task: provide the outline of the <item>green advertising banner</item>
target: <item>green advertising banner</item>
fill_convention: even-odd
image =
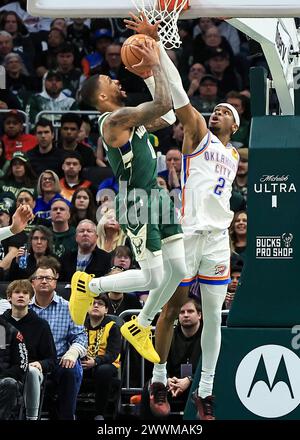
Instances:
[[[300,322],[300,289],[298,279],[300,271],[300,160],[300,116],[264,116],[253,118],[252,123],[249,156],[247,244],[246,264],[243,271],[241,283],[239,287],[228,318],[228,326],[277,327],[288,327]]]

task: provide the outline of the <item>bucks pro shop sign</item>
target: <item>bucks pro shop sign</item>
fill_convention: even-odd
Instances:
[[[265,236],[261,235],[256,237],[256,244],[255,255],[256,259],[281,259],[279,260],[294,259],[294,250],[292,245],[292,241],[294,237],[291,232],[286,232],[282,234],[274,236]]]
[[[264,345],[254,349],[245,356],[240,363],[237,369],[235,381],[236,390],[239,398],[242,403],[248,410],[257,415],[264,418],[277,418],[288,414],[294,410],[300,403],[300,358],[292,351],[283,346],[277,345]]]

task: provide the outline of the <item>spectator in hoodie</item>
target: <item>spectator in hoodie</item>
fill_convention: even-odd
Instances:
[[[37,420],[40,401],[41,384],[44,378],[44,375],[53,371],[56,364],[56,350],[52,333],[49,325],[47,321],[37,316],[35,312],[28,308],[31,300],[34,295],[34,291],[30,281],[24,279],[14,281],[7,286],[7,298],[11,304],[11,310],[7,310],[3,316],[4,318],[21,332],[24,337],[28,355],[29,366],[24,393],[25,398],[26,416],[27,420]]]
[[[79,109],[74,98],[68,97],[62,92],[63,88],[63,79],[61,73],[52,70],[47,72],[44,79],[45,81],[45,87],[44,91],[32,96],[28,102],[27,111],[29,114],[31,124],[35,124],[37,116],[39,112],[48,110],[50,111],[61,111],[74,110]],[[52,115],[47,113],[44,117],[45,118],[52,121],[52,123],[60,121],[60,114]]]
[[[28,366],[28,356],[27,351],[22,334],[13,326],[4,319],[3,316],[0,316],[0,329],[3,336],[3,340],[1,340],[0,359],[0,420],[11,420],[13,417],[13,411],[17,405],[17,399],[20,394],[20,390],[25,380],[25,376]]]

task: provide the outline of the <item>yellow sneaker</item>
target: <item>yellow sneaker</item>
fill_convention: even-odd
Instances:
[[[156,352],[152,343],[152,339],[151,326],[145,327],[141,326],[138,324],[136,316],[133,316],[131,320],[123,325],[121,328],[121,334],[127,341],[133,345],[133,346],[141,356],[151,362],[156,363],[160,363],[160,358],[157,352]]]
[[[94,298],[97,294],[92,293],[89,289],[89,284],[90,280],[94,277],[94,275],[90,275],[84,272],[76,271],[72,277],[71,282],[71,294],[69,302],[69,309],[71,317],[75,324],[79,325],[83,325],[85,321],[88,310],[92,303]]]

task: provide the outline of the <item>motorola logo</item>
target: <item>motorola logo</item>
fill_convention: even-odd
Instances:
[[[242,360],[239,365],[236,373],[235,384],[237,393],[242,403],[248,410],[257,415],[264,418],[278,418],[290,413],[300,404],[300,359],[294,352],[280,345],[265,345],[256,348],[247,354]]]

